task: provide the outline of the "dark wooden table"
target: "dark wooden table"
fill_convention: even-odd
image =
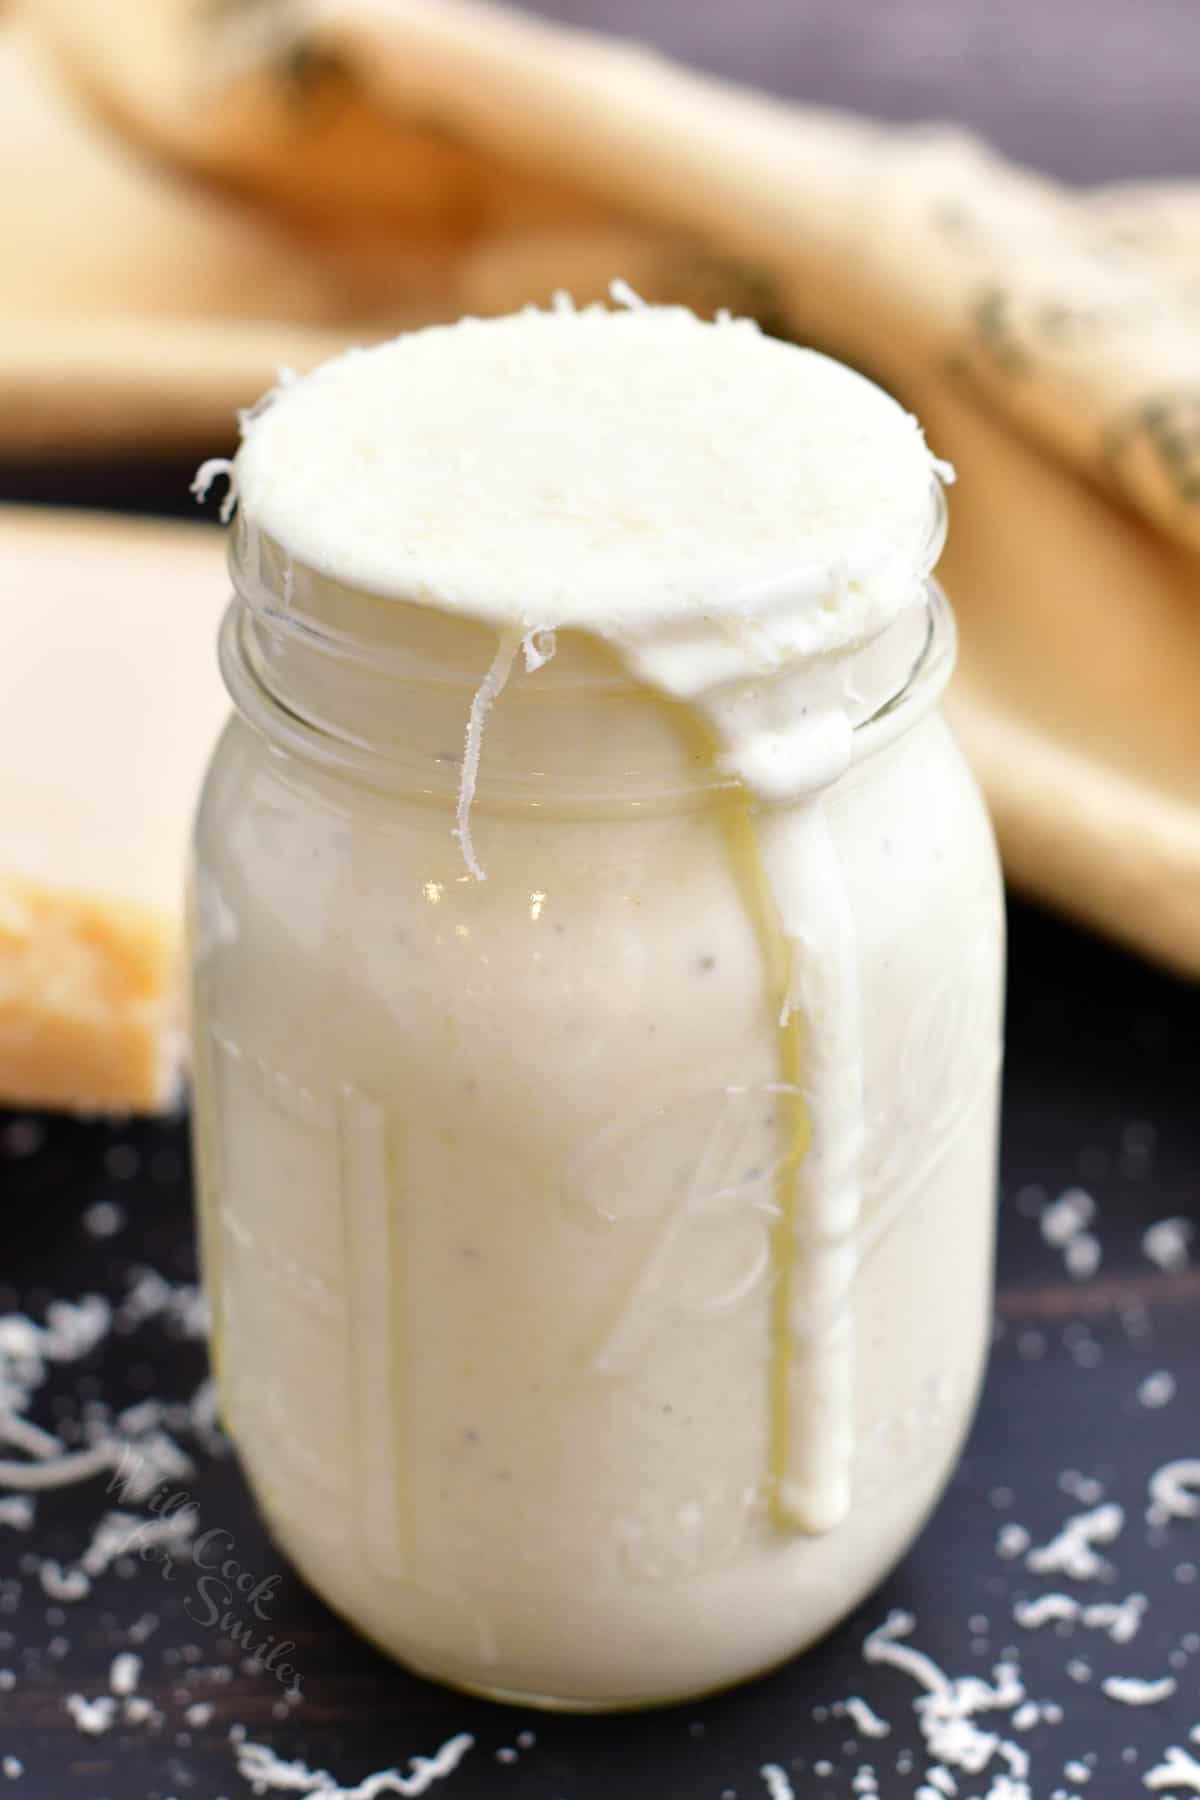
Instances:
[[[863,1636],[897,1607],[916,1615],[914,1641],[952,1676],[983,1675],[1012,1646],[1030,1694],[1064,1714],[1013,1735],[1032,1755],[1032,1799],[1135,1800],[1145,1772],[1200,1722],[1200,1518],[1155,1533],[1144,1520],[1149,1474],[1168,1459],[1200,1455],[1200,1264],[1164,1271],[1145,1255],[1143,1231],[1166,1216],[1200,1217],[1200,1008],[1195,991],[1018,904],[1013,910],[996,1345],[978,1421],[956,1480],[921,1542],[888,1584],[818,1650],[759,1683],[700,1705],[614,1720],[524,1716],[447,1693],[400,1672],[338,1623],[287,1568],[258,1523],[233,1458],[180,1415],[177,1434],[196,1464],[185,1483],[205,1529],[228,1533],[240,1564],[271,1584],[253,1636],[294,1640],[299,1701],[213,1623],[194,1568],[132,1554],[97,1576],[84,1599],[55,1600],[37,1570],[41,1558],[77,1559],[106,1504],[103,1479],[40,1498],[32,1531],[0,1522],[0,1791],[42,1800],[157,1800],[246,1795],[230,1727],[352,1784],[467,1730],[476,1744],[437,1794],[452,1800],[713,1800],[767,1796],[763,1764],[779,1765],[800,1800],[847,1800],[869,1765],[883,1800],[909,1800],[926,1765],[908,1676],[862,1662]],[[1059,1],[929,0],[742,0],[558,0],[557,15],[632,29],[702,61],[791,93],[897,117],[955,114],[981,126],[1008,149],[1071,177],[1196,171],[1200,13],[1190,0]],[[135,1126],[0,1116],[0,1308],[43,1317],[49,1300],[97,1291],[119,1302],[146,1266],[181,1284],[195,1275],[184,1120]],[[37,1415],[64,1432],[82,1428],[91,1399],[125,1406],[150,1393],[183,1403],[204,1379],[204,1355],[179,1294],[171,1306],[51,1374]],[[1019,1523],[1041,1544],[1100,1491],[1125,1509],[1110,1581],[1079,1586],[997,1554],[997,1533]],[[0,495],[181,511],[186,503],[182,466],[0,471]],[[1056,1587],[1089,1602],[1143,1592],[1149,1603],[1139,1634],[1125,1645],[1081,1624],[1024,1629],[1012,1617],[1020,1597]],[[1036,1219],[1045,1201],[1076,1185],[1094,1198],[1101,1266],[1074,1281]],[[106,1694],[114,1655],[131,1648],[144,1660],[137,1688],[155,1713],[89,1737],[71,1720],[67,1697]],[[1111,1674],[1175,1679],[1176,1692],[1161,1704],[1132,1710],[1102,1691]],[[887,1737],[868,1739],[835,1706],[857,1694],[891,1725]],[[959,1797],[988,1794],[990,1774],[959,1778]]]

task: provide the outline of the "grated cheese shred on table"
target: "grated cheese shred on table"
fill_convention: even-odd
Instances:
[[[1186,1217],[1171,1217],[1156,1222],[1146,1229],[1140,1242],[1144,1256],[1164,1273],[1179,1273],[1186,1269],[1190,1261],[1190,1247],[1196,1233],[1196,1224]]]
[[[873,1739],[879,1739],[889,1735],[891,1729],[888,1723],[877,1715],[866,1701],[858,1696],[851,1696],[839,1704],[836,1710],[848,1717],[860,1735]]]
[[[1069,1518],[1056,1536],[1045,1545],[1030,1550],[1025,1559],[1026,1567],[1037,1573],[1061,1573],[1077,1581],[1101,1579],[1111,1574],[1111,1565],[1094,1549],[1097,1544],[1110,1544],[1119,1537],[1125,1522],[1124,1510],[1114,1502],[1105,1502],[1090,1511]]]
[[[306,1795],[311,1800],[374,1800],[383,1795],[399,1795],[411,1800],[426,1793],[434,1783],[453,1773],[475,1742],[469,1733],[460,1733],[448,1740],[432,1757],[414,1756],[409,1759],[411,1771],[407,1776],[395,1768],[370,1775],[350,1789],[341,1787],[327,1771],[313,1771],[300,1761],[283,1762],[268,1746],[244,1738],[234,1744],[238,1770],[256,1794],[290,1792]]]
[[[1189,1789],[1200,1795],[1200,1762],[1181,1746],[1170,1746],[1164,1753],[1163,1761],[1147,1772],[1143,1779],[1143,1785],[1152,1792]]]
[[[781,1766],[772,1762],[762,1766],[760,1773],[765,1784],[768,1800],[795,1800],[795,1791],[789,1778]]]
[[[1150,1499],[1146,1520],[1153,1526],[1163,1526],[1175,1519],[1193,1519],[1200,1516],[1200,1490],[1200,1472],[1200,1457],[1179,1460],[1163,1465],[1151,1476],[1149,1485]]]
[[[1102,1691],[1110,1698],[1124,1705],[1136,1707],[1156,1705],[1171,1697],[1177,1691],[1177,1681],[1169,1676],[1151,1680],[1134,1677],[1111,1676],[1102,1681]]]

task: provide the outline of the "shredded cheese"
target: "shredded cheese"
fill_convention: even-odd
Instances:
[[[1003,1661],[994,1667],[994,1685],[970,1675],[951,1679],[928,1656],[899,1640],[911,1634],[916,1624],[911,1614],[896,1611],[864,1641],[863,1654],[868,1662],[887,1664],[909,1675],[924,1691],[913,1704],[928,1754],[937,1765],[977,1776],[998,1760],[1007,1767],[992,1774],[988,1800],[1033,1800],[1027,1781],[1030,1764],[1027,1751],[993,1731],[986,1731],[975,1722],[977,1715],[998,1711],[1013,1712],[1027,1697],[1014,1665]]]
[[[1151,1476],[1149,1485],[1150,1503],[1147,1513],[1148,1522],[1152,1525],[1164,1525],[1174,1519],[1190,1519],[1200,1516],[1200,1493],[1192,1490],[1200,1489],[1200,1458],[1178,1460],[1162,1466]]]
[[[1200,1795],[1200,1763],[1186,1750],[1177,1745],[1166,1748],[1163,1761],[1147,1772],[1143,1778],[1143,1785],[1152,1792],[1162,1792],[1187,1788]]]
[[[283,1762],[268,1746],[245,1739],[235,1742],[238,1771],[258,1795],[269,1791],[300,1793],[313,1800],[374,1800],[385,1794],[404,1796],[408,1800],[425,1794],[434,1783],[454,1772],[475,1742],[469,1733],[461,1733],[447,1741],[431,1758],[416,1756],[409,1758],[412,1774],[406,1775],[394,1768],[367,1777],[352,1788],[342,1788],[327,1771],[313,1771],[300,1761]]]
[[[66,1697],[65,1706],[77,1729],[85,1735],[97,1736],[107,1732],[115,1721],[117,1710],[117,1700],[110,1695],[105,1695],[89,1701],[81,1694],[75,1693]]]
[[[762,1765],[760,1773],[765,1784],[769,1800],[795,1800],[794,1790],[789,1778],[781,1766],[773,1763]]]
[[[208,459],[200,465],[190,485],[190,492],[200,503],[205,500],[214,481],[221,477],[227,481],[227,489],[219,510],[219,516],[222,523],[227,524],[232,517],[237,498],[237,485],[235,464],[228,458],[217,457]]]
[[[478,882],[487,877],[475,853],[470,828],[470,813],[478,778],[484,724],[493,704],[507,683],[521,639],[508,632],[500,634],[495,656],[473,698],[468,719],[456,814],[456,834],[468,870]]]
[[[853,1696],[841,1702],[837,1710],[849,1718],[860,1735],[873,1739],[880,1739],[890,1734],[890,1726],[874,1712],[867,1702],[860,1697]]]
[[[1169,1698],[1176,1692],[1177,1684],[1173,1677],[1166,1676],[1153,1681],[1132,1677],[1111,1676],[1102,1682],[1102,1690],[1108,1698],[1128,1706],[1137,1707],[1155,1705]]]
[[[1099,1579],[1111,1573],[1109,1563],[1096,1552],[1095,1545],[1113,1543],[1124,1527],[1124,1510],[1116,1503],[1106,1502],[1088,1512],[1069,1518],[1056,1536],[1044,1546],[1032,1549],[1026,1556],[1026,1566],[1035,1573],[1061,1573],[1076,1581]]]

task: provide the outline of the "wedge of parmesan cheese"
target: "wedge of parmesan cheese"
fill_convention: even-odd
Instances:
[[[206,759],[228,708],[216,665],[216,634],[226,595],[220,534],[208,527],[131,521],[55,511],[0,508],[0,1104],[149,1112],[170,1105],[177,1091],[182,1055],[182,902],[186,845],[194,803]]]

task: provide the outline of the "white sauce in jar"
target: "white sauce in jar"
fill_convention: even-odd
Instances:
[[[919,611],[935,542],[936,465],[915,422],[875,386],[822,356],[771,341],[745,320],[704,324],[680,309],[574,310],[436,328],[343,357],[277,392],[246,421],[236,471],[244,546],[261,536],[303,569],[344,588],[484,623],[495,633],[496,653],[463,726],[465,740],[456,830],[467,869],[481,883],[494,871],[471,833],[471,796],[488,756],[487,714],[515,666],[537,681],[563,633],[604,642],[642,687],[688,709],[714,760],[738,782],[727,811],[726,842],[759,946],[772,1066],[768,1071],[778,1145],[766,1207],[767,1274],[751,1257],[746,1272],[766,1297],[766,1463],[734,1536],[842,1537],[830,1570],[863,1560],[846,1531],[870,1541],[870,1520],[852,1520],[863,1407],[854,1293],[862,1259],[908,1191],[937,1180],[938,1141],[894,1143],[902,1164],[881,1201],[872,1129],[881,1045],[904,1038],[905,1018],[888,1016],[893,975],[863,963],[861,876],[845,866],[845,831],[833,828],[828,802],[852,762],[858,659],[907,613]],[[998,918],[985,833],[961,874],[963,930],[984,941],[983,1000],[964,1026],[961,1121],[983,1093],[971,1168],[988,1168],[995,1055]],[[753,1651],[748,1592],[728,1601],[725,1629],[748,1644],[701,1659],[681,1655],[678,1683],[651,1630],[642,1654],[628,1657],[629,1692],[588,1693],[588,1677],[567,1676],[563,1694],[580,1702],[654,1697],[729,1678],[789,1639],[776,1619]],[[599,1376],[637,1368],[681,1254],[668,1230],[592,1362]],[[401,1516],[389,1512],[392,1474],[367,1452],[357,1466],[376,1473],[375,1560],[403,1575]],[[951,1420],[937,1451],[939,1477],[970,1398],[982,1336],[982,1316],[964,1337]],[[519,1690],[524,1678],[506,1672],[503,1622],[482,1627],[468,1606],[477,1657],[499,1669],[490,1685]],[[958,1226],[981,1268],[991,1227],[984,1194],[970,1224]],[[858,1591],[832,1573],[829,1592],[810,1611],[827,1625]],[[378,1272],[359,1262],[359,1304],[391,1316]],[[563,1599],[590,1565],[582,1545],[558,1575]],[[373,1341],[369,1316],[358,1340],[373,1360],[396,1354],[385,1330]],[[631,1176],[652,1188],[666,1173],[650,1154]],[[936,1488],[916,1480],[908,1531]],[[514,878],[499,841],[495,875],[507,896]],[[476,1176],[481,1204],[488,1184],[485,1146]],[[401,1625],[400,1653],[424,1660]],[[895,1005],[908,1008],[912,993],[898,981]],[[930,802],[941,790],[928,753]],[[813,1633],[807,1615],[793,1642]]]

